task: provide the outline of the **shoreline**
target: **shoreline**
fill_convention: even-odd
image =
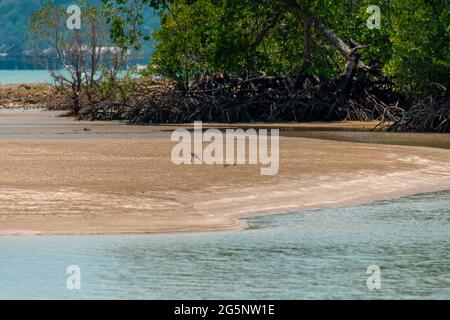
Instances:
[[[173,145],[165,126],[126,126],[116,123],[88,122],[56,117],[56,112],[19,112],[4,112],[0,118],[0,162],[2,173],[0,180],[0,236],[69,235],[100,235],[210,232],[243,229],[246,225],[242,218],[270,214],[280,214],[315,209],[365,204],[417,194],[450,190],[450,150],[308,139],[304,138],[280,137],[280,174],[273,177],[259,176],[259,166],[247,165],[229,168],[218,166],[174,166],[170,161],[170,152]]]

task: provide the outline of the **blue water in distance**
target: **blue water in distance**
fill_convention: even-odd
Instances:
[[[11,84],[32,83],[53,83],[52,78],[47,70],[0,70],[0,85],[5,84]],[[120,73],[124,76],[128,72],[124,71]],[[138,76],[134,73],[132,73],[131,76]]]
[[[0,70],[0,84],[9,84],[32,83],[51,83],[52,81],[50,74],[47,70]]]
[[[251,227],[247,230],[220,233],[123,236],[8,237],[0,238],[0,299],[20,298],[95,299],[350,299],[450,299],[450,192],[423,195],[360,206],[320,210],[284,215],[255,217],[247,220]],[[66,267],[77,264],[81,269],[81,290],[69,291],[66,286]],[[381,269],[381,291],[372,291],[367,288],[367,267],[377,264]]]

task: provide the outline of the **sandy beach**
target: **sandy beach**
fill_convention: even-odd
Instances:
[[[280,170],[277,176],[260,176],[260,166],[175,166],[169,158],[174,144],[170,140],[171,126],[132,126],[116,123],[75,121],[71,118],[59,117],[61,112],[46,112],[35,110],[0,110],[0,235],[87,234],[190,232],[238,229],[246,226],[239,218],[250,215],[270,213],[280,213],[327,207],[359,204],[420,193],[450,189],[450,150],[416,147],[381,145],[320,140],[292,137],[282,137],[280,143]],[[344,126],[348,129],[368,129],[371,124],[346,123],[338,124],[294,125],[292,130],[323,129]]]

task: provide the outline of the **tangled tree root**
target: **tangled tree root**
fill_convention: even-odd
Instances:
[[[408,109],[401,118],[392,124],[389,129],[392,131],[406,131],[429,132],[450,132],[450,93],[447,89],[443,94],[434,94],[419,100]]]
[[[403,112],[400,105],[403,99],[394,93],[391,82],[384,78],[360,74],[354,76],[343,101],[341,101],[340,79],[325,81],[316,76],[278,77],[264,77],[240,81],[232,81],[215,89],[206,90],[199,85],[193,86],[188,90],[181,91],[169,84],[151,85],[139,84],[131,95],[120,101],[107,100],[89,104],[80,111],[80,118],[92,120],[124,120],[134,123],[184,123],[200,120],[206,122],[275,122],[333,120],[379,120],[385,122],[398,122]]]

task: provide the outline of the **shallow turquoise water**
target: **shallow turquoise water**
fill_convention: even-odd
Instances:
[[[9,84],[32,83],[51,83],[52,81],[50,74],[47,70],[0,70],[0,84]]]
[[[0,70],[0,85],[5,84],[11,84],[32,83],[53,83],[52,78],[47,70]],[[124,71],[120,73],[124,76],[128,73]],[[129,75],[134,76],[133,73]]]
[[[450,299],[450,192],[411,197],[362,206],[311,211],[303,213],[260,217],[249,219],[250,229],[241,231],[199,234],[132,236],[12,237],[0,238],[0,298],[54,298],[177,299],[377,299],[381,298],[408,299]],[[77,264],[81,269],[81,290],[71,291],[66,288],[66,267]],[[381,266],[381,291],[369,291],[366,285],[366,270],[371,265]]]

